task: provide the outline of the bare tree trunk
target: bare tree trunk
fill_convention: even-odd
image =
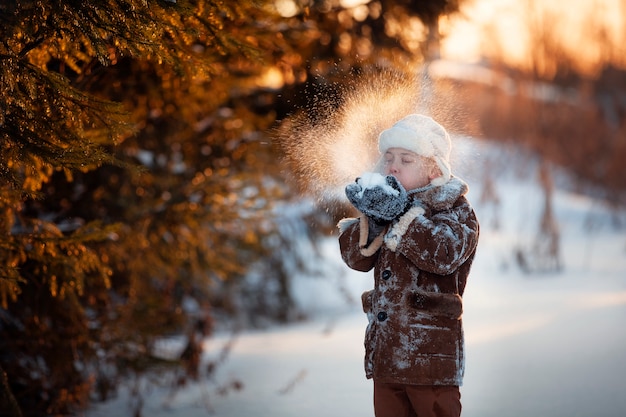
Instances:
[[[553,202],[554,187],[548,163],[542,159],[539,166],[539,182],[543,192],[544,198],[543,210],[541,214],[539,229],[533,243],[528,248],[520,247],[515,249],[514,253],[516,261],[521,270],[528,274],[540,272],[558,272],[562,269],[560,247],[560,232],[558,222],[554,213]]]
[[[544,208],[540,223],[540,229],[537,241],[537,249],[539,258],[544,260],[543,268],[547,270],[554,270],[558,271],[561,269],[560,252],[560,233],[557,220],[554,214],[553,201],[554,188],[551,174],[547,163],[543,159],[540,164],[539,171],[540,184],[544,192]]]
[[[436,18],[435,21],[428,25],[428,34],[427,39],[422,49],[422,53],[424,58],[424,62],[422,67],[421,78],[420,82],[421,86],[420,91],[421,93],[419,101],[419,111],[427,115],[431,115],[434,95],[433,90],[433,85],[429,70],[430,63],[440,57],[440,37],[438,21]]]

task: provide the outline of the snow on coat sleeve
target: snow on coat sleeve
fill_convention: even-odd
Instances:
[[[341,255],[344,262],[352,269],[364,272],[370,271],[374,266],[376,262],[378,252],[382,246],[383,242],[384,233],[380,233],[376,236],[369,236],[370,231],[369,222],[366,216],[362,216],[357,219],[344,219],[338,225],[340,231],[339,242]]]
[[[385,238],[385,244],[392,250],[403,255],[416,265],[419,269],[441,275],[447,275],[452,273],[460,267],[474,252],[477,246],[479,229],[478,222],[474,212],[467,200],[462,196],[454,206],[447,210],[434,213],[429,217],[422,211],[415,212],[412,218],[401,218],[398,224],[402,224],[402,220],[408,221],[401,233],[393,235],[394,229],[392,228]]]

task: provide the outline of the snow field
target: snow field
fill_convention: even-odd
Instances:
[[[481,222],[481,237],[477,254],[464,297],[464,320],[466,340],[466,375],[462,389],[463,417],[626,417],[626,330],[626,233],[614,225],[625,213],[613,213],[594,200],[556,190],[553,202],[559,225],[562,271],[526,275],[517,266],[514,251],[516,247],[529,248],[537,235],[543,196],[532,180],[522,181],[503,176],[496,184],[500,199],[499,205],[481,204],[479,174],[469,175],[470,197]],[[237,335],[221,334],[205,342],[207,360],[217,357],[226,343],[233,343],[227,358],[218,368],[212,380],[190,384],[172,394],[169,388],[153,388],[144,397],[143,416],[319,417],[373,416],[371,381],[365,380],[363,368],[363,337],[367,320],[360,307],[360,294],[372,286],[372,275],[349,270],[341,263],[336,236],[331,236],[322,243],[322,251],[329,273],[325,278],[297,277],[294,282],[294,295],[312,319],[306,322],[263,330],[247,331]],[[89,417],[132,415],[127,388],[122,388],[118,398],[92,407],[85,415]],[[241,389],[233,389],[233,382],[241,382]]]

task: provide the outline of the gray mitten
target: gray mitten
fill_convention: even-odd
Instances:
[[[370,218],[377,224],[384,224],[388,223],[408,210],[409,204],[407,193],[405,189],[394,176],[389,175],[385,177],[379,174],[369,174],[368,176],[359,178],[353,183],[348,185],[345,190],[346,195],[348,199],[357,209]]]

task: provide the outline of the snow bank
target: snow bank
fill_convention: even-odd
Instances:
[[[532,241],[537,233],[542,196],[532,179],[521,181],[493,171],[498,200],[481,202],[482,174],[474,170],[468,173],[471,200],[475,206],[482,225],[479,248],[465,294],[464,318],[467,348],[466,377],[462,391],[463,417],[541,416],[546,417],[617,417],[626,415],[626,397],[623,392],[626,373],[626,333],[623,328],[626,317],[626,239],[623,230],[615,230],[614,220],[625,214],[611,212],[596,201],[580,196],[557,191],[554,200],[561,236],[562,271],[525,275],[517,266],[513,248]],[[367,320],[359,305],[360,293],[373,285],[371,275],[348,270],[340,260],[336,237],[329,237],[322,246],[323,257],[336,273],[323,279],[301,278],[294,281],[295,297],[314,319],[309,322],[262,331],[251,331],[235,336],[224,333],[206,341],[206,360],[213,359],[232,344],[227,360],[219,367],[214,379],[190,385],[173,392],[168,388],[153,388],[144,395],[144,416],[313,417],[372,416],[371,383],[365,379],[363,368],[363,336]],[[116,399],[93,407],[85,414],[89,417],[132,415],[127,388]],[[484,153],[473,148],[459,149],[473,167],[479,166]]]

